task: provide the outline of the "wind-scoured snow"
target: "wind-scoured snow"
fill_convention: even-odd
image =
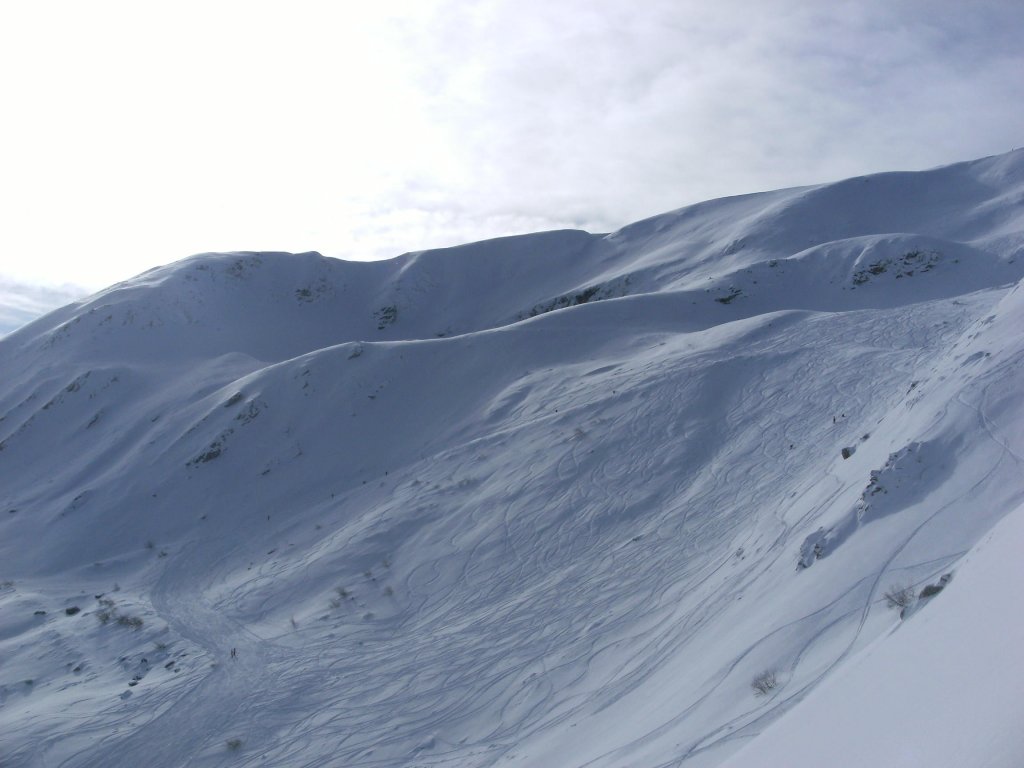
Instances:
[[[922,684],[954,647],[983,654],[955,684],[977,685],[937,715],[948,737],[970,746],[973,734],[956,701],[1001,708],[975,752],[1008,766],[1024,752],[1011,728],[1021,666],[1006,649],[980,620],[975,599],[1014,579],[1011,515],[1024,504],[1024,258],[1024,152],[930,170],[705,202],[600,236],[571,230],[508,238],[366,264],[280,253],[203,254],[141,275],[36,321],[0,341],[0,760],[5,766],[631,766],[796,765],[826,725],[870,743],[873,719],[907,710],[912,727],[891,765],[963,765],[923,732],[934,686]],[[898,667],[901,694],[875,707],[871,691]],[[877,756],[893,737],[880,735],[861,754]]]

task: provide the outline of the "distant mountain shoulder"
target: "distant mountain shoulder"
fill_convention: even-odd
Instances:
[[[14,331],[41,316],[57,308],[88,295],[87,289],[74,286],[53,287],[25,284],[0,277],[0,337]]]

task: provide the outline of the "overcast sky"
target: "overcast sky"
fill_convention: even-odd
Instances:
[[[349,259],[372,259],[499,235],[565,227],[607,232],[639,218],[709,198],[832,180],[882,170],[917,169],[1004,152],[1024,142],[1024,4],[1017,0],[804,2],[773,0],[762,2],[627,0],[391,0],[387,2],[91,2],[48,1],[0,5],[0,276],[23,282],[100,287],[196,252],[214,250],[312,250]]]

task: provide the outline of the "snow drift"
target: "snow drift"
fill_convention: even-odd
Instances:
[[[972,597],[1014,573],[1006,545],[978,549],[980,577],[957,573],[966,554],[1024,502],[1024,407],[1019,396],[1024,358],[1024,152],[918,173],[884,174],[832,184],[707,202],[600,235],[571,231],[507,238],[362,265],[305,254],[205,254],[157,269],[65,307],[0,340],[0,746],[5,765],[642,766],[792,763],[827,711],[841,732],[857,734],[857,711],[841,705],[844,684],[865,692],[896,663],[907,707],[925,713],[934,653],[903,664],[923,643],[949,643],[949,626],[973,620]],[[1020,722],[1019,663],[976,626],[956,636],[987,649],[983,668],[1007,667],[1011,675],[977,675],[996,722],[977,752],[1019,759],[1024,749],[1001,723]],[[941,750],[899,751],[901,765],[937,765]],[[954,706],[940,713],[941,727],[972,741]],[[902,620],[885,595],[907,594]]]

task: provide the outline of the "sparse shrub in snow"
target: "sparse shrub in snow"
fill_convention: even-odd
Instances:
[[[227,740],[226,745],[228,749],[232,751],[236,751],[240,749],[242,745],[241,739],[237,738],[232,738]]]
[[[778,684],[776,672],[773,670],[766,670],[755,677],[751,682],[751,686],[756,696],[761,696],[766,695],[772,690],[776,688]]]
[[[113,599],[100,597],[98,600],[100,608],[95,614],[98,620],[104,625],[109,623],[113,618],[119,626],[129,627],[133,629],[140,629],[143,625],[143,619],[139,617],[130,616],[119,614]]]
[[[915,595],[913,588],[905,586],[894,585],[887,590],[884,596],[886,600],[888,607],[895,609],[897,608],[902,609],[907,607],[914,601]]]
[[[716,302],[723,304],[728,304],[738,297],[743,295],[742,290],[735,288],[731,288],[729,294],[715,299]]]
[[[377,329],[382,331],[388,326],[394,324],[397,319],[398,310],[396,305],[388,305],[380,308],[373,313],[374,317],[378,322]]]
[[[101,607],[95,614],[98,620],[103,624],[107,624],[116,614],[114,601],[109,598],[98,598],[98,601]]]

